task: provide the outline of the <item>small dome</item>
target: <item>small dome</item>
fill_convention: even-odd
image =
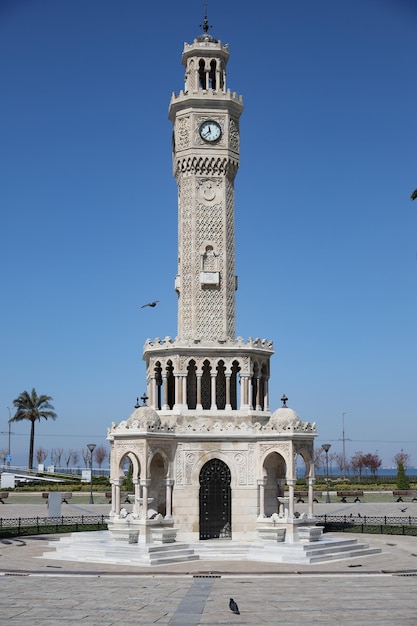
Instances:
[[[141,406],[135,410],[128,419],[126,423],[126,428],[138,428],[150,430],[155,430],[161,428],[161,420],[157,412],[152,408],[148,406]]]
[[[277,429],[284,430],[298,427],[301,423],[300,419],[296,412],[292,409],[286,406],[285,407],[281,407],[274,411],[269,420],[269,424]]]
[[[205,33],[201,35],[200,34],[197,38],[196,36],[196,41],[200,43],[203,42],[203,43],[207,42],[212,43],[218,43],[218,40],[214,38],[211,34]]]

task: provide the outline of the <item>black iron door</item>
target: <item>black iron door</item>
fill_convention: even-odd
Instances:
[[[225,538],[231,538],[231,490],[230,486],[231,478],[229,467],[222,461],[218,459],[213,459],[204,465],[200,472],[200,539]]]

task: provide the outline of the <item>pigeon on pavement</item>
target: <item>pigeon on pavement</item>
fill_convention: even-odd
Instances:
[[[229,606],[230,610],[235,614],[239,615],[240,613],[237,603],[231,598],[230,597]]]

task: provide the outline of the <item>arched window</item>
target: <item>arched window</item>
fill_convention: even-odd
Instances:
[[[238,384],[238,375],[240,368],[238,361],[233,361],[232,365],[230,385],[230,398],[232,410],[237,410],[240,405],[240,388]]]
[[[211,378],[210,374],[211,368],[209,361],[205,359],[203,366],[201,386],[202,386],[201,392],[202,398],[202,408],[207,410],[211,408]]]
[[[217,409],[221,410],[225,410],[226,400],[226,389],[225,372],[225,368],[224,361],[220,360],[217,367],[216,384],[216,403]]]
[[[207,89],[207,81],[205,67],[205,63],[204,59],[200,59],[199,64],[199,68],[198,72],[199,76],[199,84],[200,88],[205,89],[203,90]]]
[[[194,360],[191,360],[188,366],[187,383],[187,396],[186,400],[188,409],[195,409],[197,401],[196,376],[196,364]]]
[[[210,64],[209,81],[209,87],[213,89],[214,90],[216,90],[216,70],[217,64],[215,60],[212,60]]]

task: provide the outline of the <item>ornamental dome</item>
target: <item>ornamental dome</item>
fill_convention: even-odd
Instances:
[[[153,408],[144,405],[137,408],[131,415],[126,422],[126,428],[134,428],[150,430],[158,430],[161,426],[161,420],[157,412]]]
[[[271,416],[268,424],[278,430],[283,430],[294,429],[300,426],[301,422],[300,418],[294,410],[286,406],[284,406],[277,409]]]

